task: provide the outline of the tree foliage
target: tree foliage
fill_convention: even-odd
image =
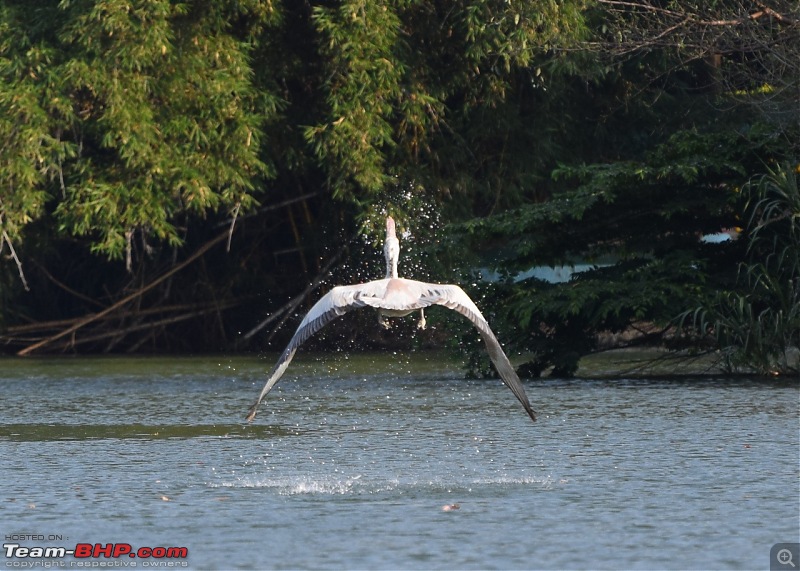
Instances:
[[[0,126],[5,163],[0,184],[7,192],[2,201],[4,229],[13,241],[27,222],[44,214],[45,204],[62,233],[90,237],[92,250],[117,259],[129,251],[134,231],[175,246],[183,240],[179,228],[183,216],[236,207],[248,208],[255,203],[252,191],[259,176],[269,174],[268,163],[258,154],[263,122],[278,108],[274,96],[253,90],[249,60],[250,40],[272,22],[268,2],[179,4],[167,1],[128,2],[109,0],[99,2],[69,1],[44,3],[33,9],[25,2],[5,2],[2,11],[3,57],[0,68],[3,79],[0,98],[3,120]],[[232,21],[247,16],[248,26],[235,30]]]
[[[639,1],[597,0],[603,14],[602,32],[594,42],[611,57],[622,57],[643,52],[664,51],[673,56],[676,66],[689,67],[701,62],[706,66],[704,88],[726,91],[731,94],[753,94],[754,90],[763,89],[763,96],[754,99],[765,109],[765,99],[795,100],[800,84],[800,6],[792,0],[771,0],[766,2],[743,0],[718,0],[704,3]],[[788,110],[789,117],[794,111]]]
[[[748,218],[747,259],[740,264],[736,282],[729,289],[711,292],[699,307],[684,314],[685,321],[691,316],[693,328],[702,334],[709,333],[720,350],[720,360],[728,371],[746,370],[767,374],[798,374],[798,348],[800,344],[800,191],[797,181],[799,165],[778,165],[749,183],[745,189],[749,198],[745,207]]]
[[[681,3],[633,3],[602,0],[591,17],[597,33],[585,46],[599,57],[583,88],[594,95],[594,102],[567,88],[565,100],[582,104],[583,122],[566,122],[571,131],[581,123],[594,144],[554,166],[546,201],[532,195],[528,204],[460,226],[474,244],[482,244],[486,263],[508,279],[492,288],[498,297],[494,308],[503,319],[518,350],[527,360],[524,369],[535,375],[551,367],[554,375],[571,375],[582,355],[609,346],[629,346],[639,343],[665,343],[680,349],[686,338],[675,338],[675,322],[687,308],[701,304],[708,323],[717,317],[717,341],[728,354],[750,354],[751,364],[761,357],[759,371],[797,345],[793,282],[796,270],[783,249],[768,256],[774,266],[781,259],[783,270],[768,270],[755,261],[766,253],[747,257],[750,179],[770,164],[797,163],[800,107],[796,98],[796,58],[783,59],[783,54],[796,50],[797,6],[780,2],[755,14],[755,7],[724,1],[700,9]],[[549,283],[531,276],[533,267],[577,265],[583,270],[564,283]],[[756,303],[744,303],[741,281],[746,273],[762,290]],[[745,334],[760,317],[764,351],[751,351]],[[703,237],[724,231],[736,235],[744,228],[743,239],[710,244]],[[735,310],[737,305],[755,313],[751,322]],[[714,296],[717,291],[733,292],[724,299]],[[744,26],[748,33],[742,37],[735,33]]]
[[[305,136],[326,174],[326,180],[334,196],[355,201],[367,215],[386,209],[404,210],[402,203],[386,204],[393,187],[410,188],[426,195],[431,202],[455,196],[470,203],[485,192],[496,194],[508,193],[508,175],[519,176],[516,165],[510,168],[505,157],[509,138],[528,136],[535,128],[532,116],[510,100],[516,93],[536,85],[535,59],[555,45],[574,45],[584,31],[580,1],[560,2],[514,3],[495,0],[461,1],[444,5],[428,2],[373,2],[354,0],[315,8],[312,17],[318,37],[324,75],[321,118],[305,128]],[[498,144],[505,137],[506,145]]]
[[[518,350],[532,352],[527,369],[536,374],[553,365],[557,374],[573,374],[581,356],[598,348],[598,333],[621,334],[632,327],[640,329],[635,342],[653,342],[666,332],[675,317],[685,309],[687,300],[734,281],[733,269],[743,250],[742,242],[707,243],[702,236],[741,226],[741,183],[756,160],[751,148],[765,149],[769,143],[730,133],[707,135],[685,131],[670,138],[639,160],[558,168],[553,175],[569,187],[544,203],[534,203],[492,218],[466,224],[465,229],[485,242],[502,242],[504,250],[496,269],[516,278],[506,289],[503,314],[515,326]],[[573,274],[568,282],[554,284],[526,275],[525,271],[538,266],[570,266],[581,264],[583,271]],[[707,149],[718,149],[716,156]]]
[[[122,299],[124,290],[140,286],[179,261],[181,247],[196,248],[222,227],[241,231],[228,242],[245,249],[206,285],[209,291],[201,294],[192,279],[177,294],[170,279],[150,303],[162,304],[171,296],[248,296],[262,282],[290,290],[297,282],[280,276],[313,276],[337,250],[325,236],[352,237],[351,224],[377,236],[380,218],[387,210],[408,218],[408,191],[435,203],[457,194],[467,212],[476,188],[498,196],[504,193],[498,174],[464,173],[482,148],[484,168],[507,151],[494,148],[495,132],[477,124],[493,125],[495,117],[515,113],[511,95],[536,75],[531,63],[554,46],[573,44],[583,31],[581,1],[514,4],[498,0],[466,0],[446,5],[423,1],[391,3],[356,1],[317,4],[267,1],[67,0],[31,3],[9,0],[0,7],[0,228],[1,244],[17,264],[5,266],[3,295],[13,297],[16,274],[35,283],[29,296],[4,306],[12,321],[62,317],[90,310],[98,298]],[[508,123],[504,130],[531,133],[532,126]],[[124,258],[127,275],[113,262]],[[69,303],[50,304],[64,295]],[[50,286],[60,293],[48,296]]]
[[[594,0],[511,2],[507,0],[281,2],[266,0],[54,0],[36,3],[8,0],[0,6],[0,249],[0,315],[16,351],[21,345],[132,351],[264,346],[328,282],[370,279],[380,274],[377,245],[387,212],[407,231],[408,273],[424,279],[459,279],[486,265],[508,279],[474,289],[486,293],[481,302],[535,374],[551,366],[562,375],[574,371],[579,358],[606,336],[639,331],[638,341],[663,340],[676,315],[702,305],[707,323],[724,323],[715,290],[760,300],[753,310],[776,309],[779,299],[762,292],[769,276],[784,285],[794,270],[782,224],[747,224],[754,212],[768,212],[768,202],[746,204],[753,176],[779,164],[797,164],[800,109],[797,100],[797,6],[782,0],[757,4],[728,0],[704,4]],[[531,277],[532,267],[578,263],[589,266],[566,283],[552,284]],[[743,227],[743,239],[710,245],[701,236]],[[781,321],[791,330],[791,291]]]

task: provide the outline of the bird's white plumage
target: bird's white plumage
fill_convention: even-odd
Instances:
[[[535,415],[517,375],[490,327],[478,308],[460,286],[449,284],[433,284],[397,277],[397,257],[400,245],[395,236],[394,220],[387,218],[387,238],[384,250],[387,263],[387,278],[359,284],[335,287],[319,300],[306,315],[273,369],[261,393],[251,407],[247,419],[252,420],[261,401],[282,376],[300,345],[332,320],[352,310],[367,306],[376,308],[382,316],[397,317],[435,305],[440,305],[458,312],[463,315],[475,325],[484,340],[490,357],[503,381],[512,391],[521,403],[530,417],[535,421]]]

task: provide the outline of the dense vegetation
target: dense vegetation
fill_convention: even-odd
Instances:
[[[797,373],[800,212],[800,9],[795,1],[718,0],[695,8],[684,2],[591,0],[524,2],[510,0],[283,2],[264,0],[66,0],[35,3],[7,0],[0,7],[0,339],[8,352],[118,351],[215,351],[265,348],[291,330],[295,314],[331,283],[375,278],[382,272],[377,250],[383,217],[391,212],[411,235],[404,243],[405,274],[423,279],[468,280],[504,340],[523,361],[526,374],[573,374],[581,356],[601,348],[648,343],[691,352],[717,351],[730,370]],[[585,270],[558,284],[538,279],[534,267],[579,265]],[[457,321],[431,330],[422,341],[435,341],[435,331],[462,326]],[[738,238],[712,243],[706,238],[723,231]],[[479,282],[476,268],[492,270],[495,280]],[[351,321],[332,333],[352,340]],[[368,345],[382,340],[366,325]]]

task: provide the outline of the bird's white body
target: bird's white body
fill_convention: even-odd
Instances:
[[[390,216],[387,220],[387,234],[384,250],[387,266],[387,276],[383,279],[358,284],[335,287],[319,300],[306,315],[275,366],[261,393],[252,406],[247,419],[252,420],[261,401],[282,376],[300,345],[330,321],[354,309],[372,307],[378,310],[380,322],[388,327],[382,317],[401,317],[433,305],[440,305],[461,313],[474,324],[484,340],[490,357],[503,381],[512,391],[521,403],[530,417],[535,421],[535,415],[516,373],[487,322],[475,304],[459,286],[450,284],[433,284],[397,277],[397,262],[399,255],[399,242],[396,237],[394,221]],[[420,320],[419,327],[425,328],[424,314]]]

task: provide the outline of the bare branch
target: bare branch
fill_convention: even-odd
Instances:
[[[597,0],[598,5],[605,10],[604,35],[583,45],[588,49],[616,57],[658,50],[669,50],[678,57],[682,65],[713,58],[714,80],[729,94],[745,93],[766,85],[770,90],[750,100],[756,102],[781,97],[796,102],[800,81],[800,4],[794,0],[730,0],[710,7],[679,2],[662,3],[655,0]],[[785,113],[797,113],[796,105],[783,106]],[[778,110],[773,104],[769,112],[773,114]]]
[[[133,230],[129,229],[125,231],[126,245],[126,269],[130,274],[132,271],[132,244]]]
[[[293,298],[287,303],[258,324],[242,336],[242,341],[248,340],[270,323],[275,320],[283,314],[284,316],[278,327],[285,322],[297,306],[299,306],[307,296],[319,287],[327,276],[332,267],[340,260],[344,253],[344,248],[342,248],[327,262],[318,275],[302,292]]]
[[[681,13],[655,6],[650,5],[642,2],[629,2],[617,0],[596,0],[599,4],[622,7],[626,9],[632,8],[661,13],[678,17],[684,17]]]
[[[25,277],[21,261],[20,260],[6,231],[4,229],[2,232],[2,240],[0,240],[0,249],[1,251],[3,242],[8,245],[11,257],[13,258],[17,266],[19,276],[25,290],[30,292],[30,289]]]
[[[237,202],[235,208],[233,209],[229,232],[228,233],[228,238],[226,246],[226,251],[230,252],[231,243],[232,237],[234,231],[235,225],[239,212],[241,204],[240,202]]]
[[[299,202],[318,195],[320,192],[310,192],[305,194],[284,200],[280,202],[264,206],[251,213],[239,216],[238,219],[242,220],[253,217],[265,212],[279,209],[294,203]],[[230,218],[216,224],[216,227],[225,226],[233,223],[234,219]]]
[[[33,262],[45,276],[57,286],[74,296],[86,302],[100,307],[104,307],[103,304],[71,288],[57,279],[43,266],[34,259]]]
[[[19,351],[17,355],[22,356],[27,355],[40,348],[66,336],[114,311],[134,299],[139,297],[173,275],[178,272],[208,251],[212,247],[226,238],[229,233],[225,232],[208,241],[185,260],[145,286],[123,298],[100,312],[87,316],[71,326],[43,340],[33,344]]]

